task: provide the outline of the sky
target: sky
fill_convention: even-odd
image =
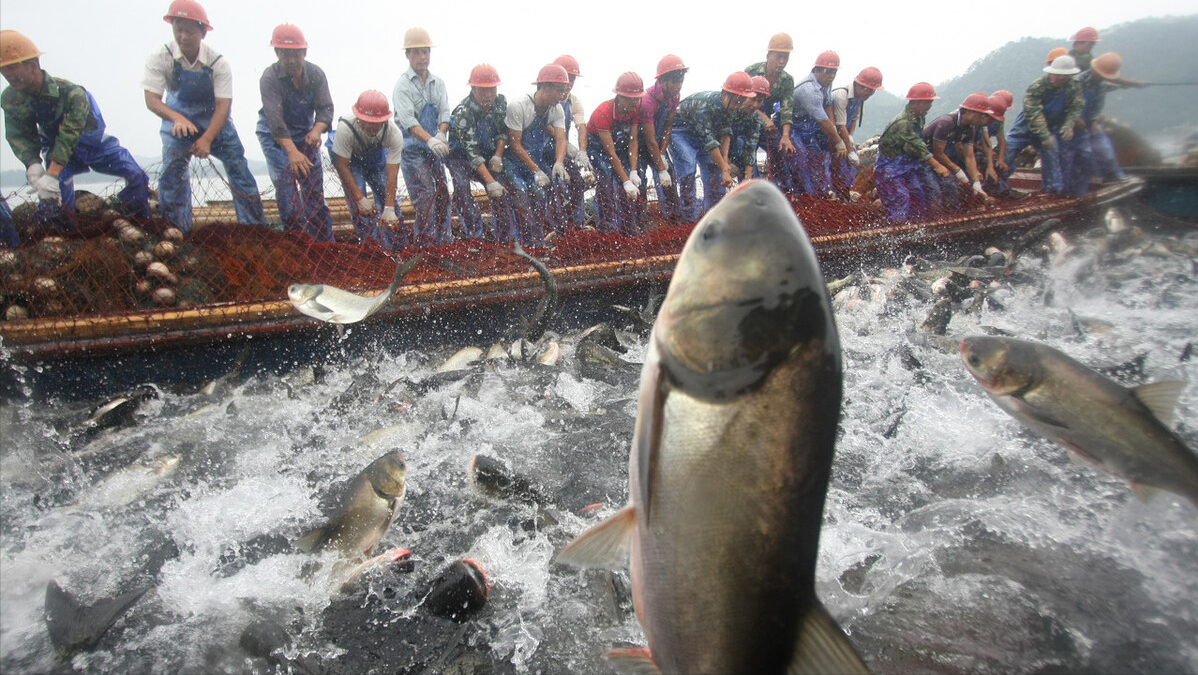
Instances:
[[[447,81],[451,108],[470,92],[466,83],[471,67],[484,61],[497,67],[502,81],[499,91],[509,98],[529,91],[540,66],[567,52],[579,60],[582,74],[575,87],[588,112],[608,97],[618,75],[631,69],[651,84],[657,61],[668,52],[679,55],[690,68],[682,94],[719,88],[727,74],[764,59],[769,37],[780,30],[791,34],[796,45],[787,70],[801,79],[819,52],[834,48],[842,58],[838,87],[867,65],[882,69],[886,89],[901,95],[916,81],[940,82],[959,74],[995,48],[1023,37],[1058,37],[1064,47],[1076,29],[1089,25],[1101,30],[1144,17],[1194,14],[1194,0],[1093,1],[1084,3],[1019,0],[942,13],[932,4],[873,0],[815,3],[770,3],[783,8],[767,16],[745,12],[757,4],[694,2],[519,3],[460,0],[443,3],[388,2],[365,0],[262,2],[255,0],[207,0],[202,3],[214,28],[205,39],[234,66],[233,119],[250,159],[263,158],[254,131],[260,102],[257,80],[275,58],[269,43],[273,27],[284,22],[300,26],[309,42],[308,59],[326,71],[338,117],[351,115],[350,106],[364,89],[378,89],[390,96],[396,80],[408,67],[401,44],[405,30],[421,25],[430,31],[434,44],[430,71]],[[140,81],[147,54],[173,37],[163,19],[169,0],[61,0],[53,3],[4,1],[0,28],[22,31],[45,53],[40,60],[47,72],[85,86],[96,98],[112,135],[137,156],[160,157],[159,119],[145,107]],[[0,170],[22,169],[6,142],[0,150]],[[959,17],[967,24],[953,27]]]

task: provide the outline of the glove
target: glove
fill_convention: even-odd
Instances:
[[[579,169],[585,171],[589,172],[593,171],[593,166],[587,154],[581,152],[574,157],[574,160]]]
[[[639,189],[631,179],[623,182],[623,188],[626,194],[629,199],[636,199],[639,195]]]
[[[966,174],[963,169],[959,169],[955,172],[954,177],[963,184],[967,184],[970,182]]]
[[[495,174],[503,172],[504,168],[503,161],[501,157],[495,154],[488,162],[487,166],[491,173]]]
[[[571,159],[577,161],[577,156],[580,154],[584,154],[577,146],[572,143],[568,143],[566,156]]]
[[[504,197],[506,192],[504,187],[497,181],[494,180],[486,183],[485,187],[489,198],[495,198],[495,199]]]
[[[657,179],[659,184],[664,188],[668,188],[672,187],[672,179],[670,173],[667,171],[663,171],[658,173]]]
[[[1054,152],[1058,150],[1056,138],[1050,135],[1048,138],[1042,141],[1041,145],[1043,149]]]
[[[855,151],[850,151],[847,157],[849,162],[855,166],[860,166],[860,161],[858,153]]]
[[[638,190],[644,184],[639,174],[634,172],[630,176],[629,180]]]
[[[438,157],[445,157],[449,154],[450,150],[448,143],[441,138],[442,133],[437,135],[430,137],[427,144],[431,151]]]
[[[561,180],[566,183],[569,183],[569,176],[563,163],[561,162],[555,162],[551,170],[553,178]]]
[[[834,152],[837,157],[845,157],[847,153],[847,147],[843,140],[838,140],[834,148]]]
[[[61,190],[60,183],[58,178],[44,173],[36,182],[34,187],[40,200],[44,202],[57,203],[61,201]]]
[[[28,184],[33,187],[35,187],[40,178],[46,174],[43,165],[40,163],[33,163],[27,167],[26,173]]]
[[[370,197],[364,196],[357,201],[357,207],[359,214],[367,215],[372,213],[375,208],[374,201]]]
[[[542,188],[546,188],[551,185],[551,181],[548,175],[538,168],[534,175],[534,179],[537,185]],[[555,167],[560,165],[558,163]]]
[[[396,225],[399,221],[398,215],[396,214],[394,206],[389,206],[384,208],[380,218],[382,223],[389,225]]]
[[[982,196],[986,196],[985,192],[980,181],[974,181],[972,184],[972,188],[975,193]]]

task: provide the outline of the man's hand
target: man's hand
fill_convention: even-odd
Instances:
[[[57,177],[46,174],[39,178],[34,186],[40,201],[48,203],[55,204],[61,202],[61,191],[60,182]]]
[[[429,137],[427,144],[431,151],[438,157],[444,157],[448,156],[450,149],[448,143],[440,138],[440,134]]]
[[[1042,148],[1049,151],[1054,152],[1058,151],[1058,146],[1056,138],[1051,135],[1046,139],[1044,139],[1041,143]]]
[[[836,144],[834,147],[834,153],[835,157],[842,160],[847,158],[847,147],[843,140],[837,140]]]
[[[313,127],[305,136],[305,145],[312,147],[318,147],[321,142],[321,133]]]
[[[172,128],[172,135],[177,138],[185,138],[198,134],[198,128],[189,120],[184,118],[180,121],[174,121]]]
[[[359,215],[367,216],[368,215],[373,215],[375,208],[374,200],[364,195],[359,199],[357,201],[357,207]]]
[[[860,166],[860,161],[858,153],[854,150],[847,153],[847,158],[850,163],[855,166]]]
[[[670,174],[668,170],[659,171],[657,178],[659,184],[664,188],[670,188],[672,185],[672,179]]]
[[[289,167],[293,174],[302,177],[306,177],[314,164],[301,152],[297,149],[288,152]]]
[[[383,209],[380,219],[382,223],[389,226],[393,226],[399,224],[399,219],[394,206],[388,206]]]
[[[200,136],[192,145],[189,149],[190,154],[201,159],[209,157],[211,153],[211,140],[204,137],[205,136]]]
[[[551,180],[547,174],[538,168],[534,175],[534,180],[537,185],[542,188],[548,188],[551,184]]]
[[[490,158],[487,165],[491,173],[498,174],[503,172],[504,168],[502,157],[495,155]]]
[[[626,195],[630,199],[636,199],[639,195],[639,190],[631,179],[623,182],[623,189]]]
[[[505,188],[497,181],[492,180],[492,181],[486,183],[485,187],[489,198],[496,199],[504,197],[506,193]]]
[[[781,136],[781,139],[778,147],[785,153],[795,153],[796,149],[788,133]]]
[[[562,182],[569,183],[569,176],[563,162],[555,162],[551,170],[552,175],[554,179],[560,179]]]
[[[38,181],[45,175],[45,171],[43,165],[35,162],[27,167],[26,173],[28,184],[32,187],[36,187]]]

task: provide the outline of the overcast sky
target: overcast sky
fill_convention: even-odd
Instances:
[[[777,31],[788,31],[796,42],[788,70],[798,78],[808,72],[818,52],[836,49],[843,60],[838,85],[847,82],[865,65],[882,69],[887,89],[900,94],[920,79],[936,83],[962,73],[976,60],[1005,43],[1027,36],[1060,38],[1062,47],[1077,28],[1088,25],[1102,30],[1140,17],[1194,14],[1195,0],[1101,0],[1087,3],[1010,0],[1002,3],[954,5],[868,0],[823,3],[663,2],[634,1],[521,3],[466,0],[418,3],[357,0],[265,2],[253,0],[208,0],[203,3],[214,28],[205,40],[232,62],[234,74],[233,118],[251,159],[263,157],[253,132],[260,103],[258,81],[262,71],[276,59],[268,43],[274,26],[285,21],[300,26],[309,44],[308,59],[326,70],[338,116],[347,115],[359,92],[372,87],[390,95],[396,80],[408,67],[402,48],[402,33],[411,26],[427,27],[434,41],[430,70],[448,82],[451,108],[470,92],[466,83],[470,68],[481,61],[496,65],[503,83],[499,91],[510,98],[529,90],[539,66],[566,52],[579,59],[583,76],[575,87],[589,112],[610,93],[618,74],[633,69],[650,85],[658,59],[667,53],[677,54],[691,67],[682,93],[718,88],[728,73],[764,59],[768,38]],[[44,53],[41,64],[50,73],[84,85],[95,95],[111,133],[137,156],[160,156],[159,119],[146,109],[139,82],[148,52],[173,38],[163,19],[169,0],[61,0],[57,2],[4,2],[0,27],[24,32]],[[0,153],[0,169],[22,169],[5,142]],[[750,13],[756,6],[783,8],[768,15]],[[1027,83],[1011,82],[1012,91]]]

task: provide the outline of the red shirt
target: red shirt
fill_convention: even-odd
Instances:
[[[628,123],[636,121],[639,117],[640,103],[638,98],[637,104],[627,116],[616,116],[615,98],[603,102],[594,110],[587,125],[588,132],[611,131],[614,123],[619,122]]]

